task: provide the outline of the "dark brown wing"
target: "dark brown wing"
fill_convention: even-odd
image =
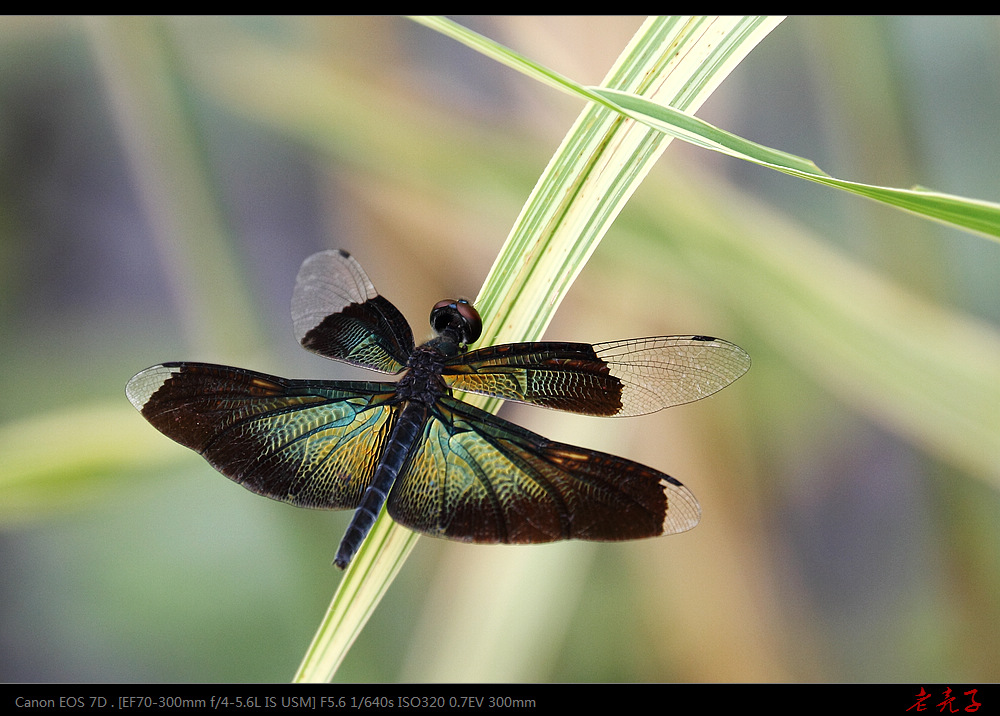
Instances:
[[[624,416],[644,414],[707,397],[734,381],[750,369],[750,357],[738,346],[720,339],[704,336],[666,336],[594,344],[570,343],[519,343],[482,348],[449,359],[443,372],[444,381],[452,388],[556,409],[597,416]]]
[[[372,478],[386,440],[397,417],[399,406],[388,402],[394,395],[394,384],[290,380],[242,369],[198,363],[167,363],[144,370],[132,378],[126,386],[127,396],[140,413],[163,434],[202,455],[215,469],[257,494],[303,507],[335,509],[356,508]]]
[[[616,541],[683,532],[695,526],[701,517],[697,501],[687,488],[672,477],[632,461],[591,450],[554,442],[446,395],[436,403],[417,448],[391,490],[387,503],[389,514],[401,525],[435,536],[476,543],[537,543],[568,539]]]
[[[414,347],[412,332],[402,314],[388,301],[379,295],[358,262],[345,251],[331,250],[315,254],[306,259],[298,273],[292,301],[292,315],[295,335],[303,347],[324,357],[387,373],[397,373],[403,369]]]

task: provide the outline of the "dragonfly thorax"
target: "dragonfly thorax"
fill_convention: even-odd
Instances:
[[[455,344],[441,336],[414,349],[407,363],[407,371],[397,383],[396,394],[398,398],[409,401],[430,404],[434,403],[440,396],[448,393],[448,387],[440,376],[447,356],[438,346],[442,343]]]

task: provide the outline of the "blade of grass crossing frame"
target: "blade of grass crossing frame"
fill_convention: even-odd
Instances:
[[[574,280],[630,196],[670,141],[665,134],[621,115],[596,94],[591,97],[600,104],[587,105],[537,182],[491,271],[476,302],[486,326],[481,344],[539,339]],[[769,18],[711,18],[683,17],[646,19],[605,79],[605,86],[694,112],[739,62],[781,21]],[[329,681],[415,543],[416,535],[395,525],[384,514],[347,570],[295,677],[295,681]],[[580,86],[455,23],[439,18],[420,18],[416,20],[502,62],[529,69],[535,79],[563,88]]]

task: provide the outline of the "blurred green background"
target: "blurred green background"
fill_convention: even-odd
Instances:
[[[405,19],[383,18],[3,19],[0,38],[0,681],[286,681],[293,675],[341,575],[329,565],[350,514],[302,511],[255,497],[149,427],[126,401],[123,384],[138,370],[168,360],[216,361],[291,377],[356,378],[366,375],[307,354],[293,341],[288,306],[297,266],[312,252],[337,246],[350,250],[423,338],[430,305],[446,295],[475,296],[518,211],[581,105]],[[637,419],[601,420],[508,406],[502,414],[551,438],[612,452],[662,469],[686,483],[702,501],[703,522],[686,535],[627,544],[476,547],[423,538],[337,675],[342,681],[997,681],[1000,634],[1000,406],[993,403],[1000,363],[1000,245],[889,208],[674,142],[622,214],[559,311],[547,337],[592,342],[645,335],[703,333],[736,341],[755,359],[750,374],[710,400]],[[837,177],[903,187],[915,184],[986,200],[1000,199],[1000,25],[995,18],[790,18],[762,42],[698,115],[749,139],[810,158]],[[598,83],[639,25],[640,18],[460,18],[461,22],[580,82]]]

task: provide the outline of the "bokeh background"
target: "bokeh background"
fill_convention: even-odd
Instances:
[[[406,19],[405,18],[3,19],[0,35],[0,681],[285,681],[293,675],[341,575],[329,565],[350,514],[302,511],[253,496],[150,428],[127,403],[123,385],[138,369],[169,360],[216,361],[291,377],[358,378],[361,374],[304,352],[293,340],[288,308],[296,268],[314,250],[346,247],[424,337],[429,305],[447,295],[475,296],[523,202],[581,105]],[[841,681],[980,682],[1000,679],[1000,470],[997,408],[947,411],[905,396],[957,381],[995,391],[1000,321],[1000,246],[995,242],[675,142],[621,215],[560,309],[548,338],[588,341],[677,333],[716,334],[742,345],[755,359],[749,375],[707,401],[620,422],[508,407],[503,415],[545,435],[637,459],[682,479],[701,500],[704,521],[688,534],[637,543],[478,548],[423,538],[336,676],[341,681]],[[707,121],[761,143],[810,158],[835,176],[891,186],[919,185],[986,200],[1000,199],[1000,25],[995,18],[788,18],[748,58],[698,113]],[[459,20],[580,82],[598,83],[641,22],[639,18],[507,18]],[[924,347],[941,360],[921,371]]]

